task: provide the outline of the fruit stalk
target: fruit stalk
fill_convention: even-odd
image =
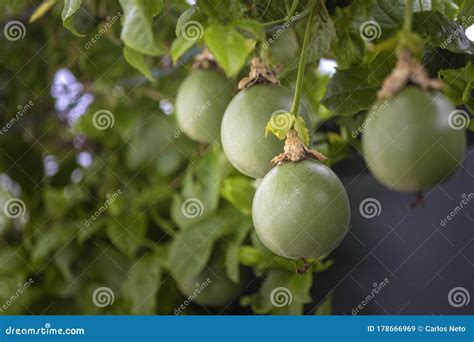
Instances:
[[[299,104],[301,95],[302,88],[305,69],[306,61],[306,54],[308,47],[310,38],[310,34],[311,24],[313,20],[315,7],[316,3],[316,0],[312,0],[309,7],[309,14],[307,23],[303,42],[302,51],[300,57],[297,76],[296,86],[293,103],[291,111],[291,114],[298,115]]]
[[[413,4],[413,0],[406,0],[406,10],[405,14],[404,21],[403,29],[405,33],[407,33],[411,32],[412,28],[412,20]]]

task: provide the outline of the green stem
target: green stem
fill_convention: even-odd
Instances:
[[[312,0],[310,4],[309,9],[310,10],[306,27],[305,32],[302,49],[299,62],[297,77],[296,85],[293,103],[291,111],[291,114],[298,115],[299,104],[302,90],[305,69],[307,53],[310,37],[310,31],[316,5],[316,0]]]
[[[413,0],[406,0],[406,8],[404,20],[403,30],[406,32],[411,32],[412,28],[412,20],[413,4]]]

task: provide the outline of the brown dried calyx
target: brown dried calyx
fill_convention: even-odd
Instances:
[[[202,52],[195,56],[193,65],[192,66],[193,70],[201,69],[205,69],[216,68],[218,67],[217,63],[214,57],[210,51],[207,47],[204,47],[202,51]]]
[[[283,162],[290,161],[294,162],[302,160],[312,159],[316,159],[320,161],[323,161],[327,159],[323,154],[317,151],[312,150],[305,146],[303,142],[299,137],[295,130],[290,130],[287,134],[286,140],[285,141],[284,152],[272,159],[271,162],[276,165],[280,164]]]
[[[265,83],[278,84],[280,83],[276,76],[276,72],[268,67],[260,57],[256,57],[251,60],[250,72],[248,77],[244,77],[239,83],[238,88],[239,90],[247,88],[255,84],[260,83]]]
[[[397,64],[388,77],[384,80],[382,88],[378,91],[377,95],[378,99],[384,99],[393,97],[410,81],[425,90],[429,89],[438,90],[442,90],[444,85],[443,82],[437,79],[432,79],[424,67],[411,53],[408,49],[404,49],[399,53]]]

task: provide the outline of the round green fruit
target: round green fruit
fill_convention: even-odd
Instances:
[[[219,307],[225,306],[233,301],[239,296],[243,289],[241,283],[234,283],[227,275],[225,271],[225,267],[222,265],[219,267],[211,263],[201,273],[196,276],[187,278],[177,282],[180,291],[188,298],[193,298],[193,301],[204,306]]]
[[[276,61],[278,63],[282,65],[284,69],[297,69],[299,59],[298,58],[300,52],[298,40],[296,33],[293,29],[288,29],[278,35],[279,31],[270,36],[265,46],[269,46]]]
[[[272,114],[291,110],[293,99],[293,91],[278,85],[256,85],[239,92],[228,105],[222,121],[221,134],[222,146],[227,157],[234,167],[244,174],[254,178],[262,178],[272,168],[271,159],[283,152],[284,142],[272,134],[265,137],[265,128]],[[311,127],[307,109],[303,103],[300,106],[300,113],[306,121],[307,128]]]
[[[281,256],[294,259],[307,258],[318,258],[326,256],[340,244],[348,230],[350,215],[350,209],[348,197],[343,184],[332,170],[319,162],[306,160],[297,162],[286,162],[277,166],[266,175],[257,190],[254,197],[252,211],[253,222],[258,236],[263,244],[274,253]]]
[[[210,143],[219,138],[221,121],[225,110],[233,94],[233,87],[229,80],[221,72],[214,70],[197,70],[187,77],[179,87],[176,100],[176,115],[180,130],[191,139],[203,143]]]
[[[451,104],[442,94],[425,91],[417,87],[407,87],[392,99],[384,102],[379,102],[369,111],[366,121],[367,125],[362,135],[362,148],[364,157],[369,169],[376,179],[389,188],[406,192],[419,192],[435,186],[446,180],[453,173],[464,158],[466,147],[466,138],[464,130],[458,130],[450,127],[450,115],[455,109]]]

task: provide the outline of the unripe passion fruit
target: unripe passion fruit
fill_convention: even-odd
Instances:
[[[210,143],[219,138],[221,120],[228,103],[232,98],[233,88],[229,81],[223,74],[216,70],[197,70],[187,77],[180,86],[177,94],[176,103],[176,115],[180,130],[193,140],[203,143]]]
[[[296,259],[305,258],[319,258],[328,254],[337,247],[347,233],[350,216],[350,208],[347,194],[342,183],[332,170],[319,162],[305,160],[297,162],[286,162],[277,166],[266,175],[257,190],[254,197],[252,211],[253,220],[256,231],[263,244],[274,253],[283,257]]]
[[[458,166],[464,157],[466,146],[466,139],[464,130],[457,130],[450,127],[449,120],[449,115],[454,109],[448,100],[441,94],[435,94],[416,87],[407,87],[392,99],[385,102],[380,102],[369,111],[366,121],[368,124],[363,133],[362,140],[363,155],[370,171],[383,184],[388,187],[399,191],[414,192],[419,192],[437,185],[444,181]]]
[[[293,91],[278,85],[256,85],[239,92],[228,105],[222,121],[221,138],[224,152],[231,163],[241,172],[253,178],[262,178],[272,167],[270,160],[283,151],[284,143],[271,133],[265,138],[265,128],[272,114],[279,112],[291,110],[293,99]],[[301,103],[300,112],[306,122],[307,127],[311,127],[307,109]]]
[[[219,307],[225,306],[235,300],[240,294],[242,290],[242,285],[239,283],[234,283],[227,275],[225,271],[225,267],[222,265],[218,267],[215,263],[211,263],[201,273],[194,277],[190,277],[177,282],[180,291],[187,297],[192,297],[195,302],[204,306]]]

